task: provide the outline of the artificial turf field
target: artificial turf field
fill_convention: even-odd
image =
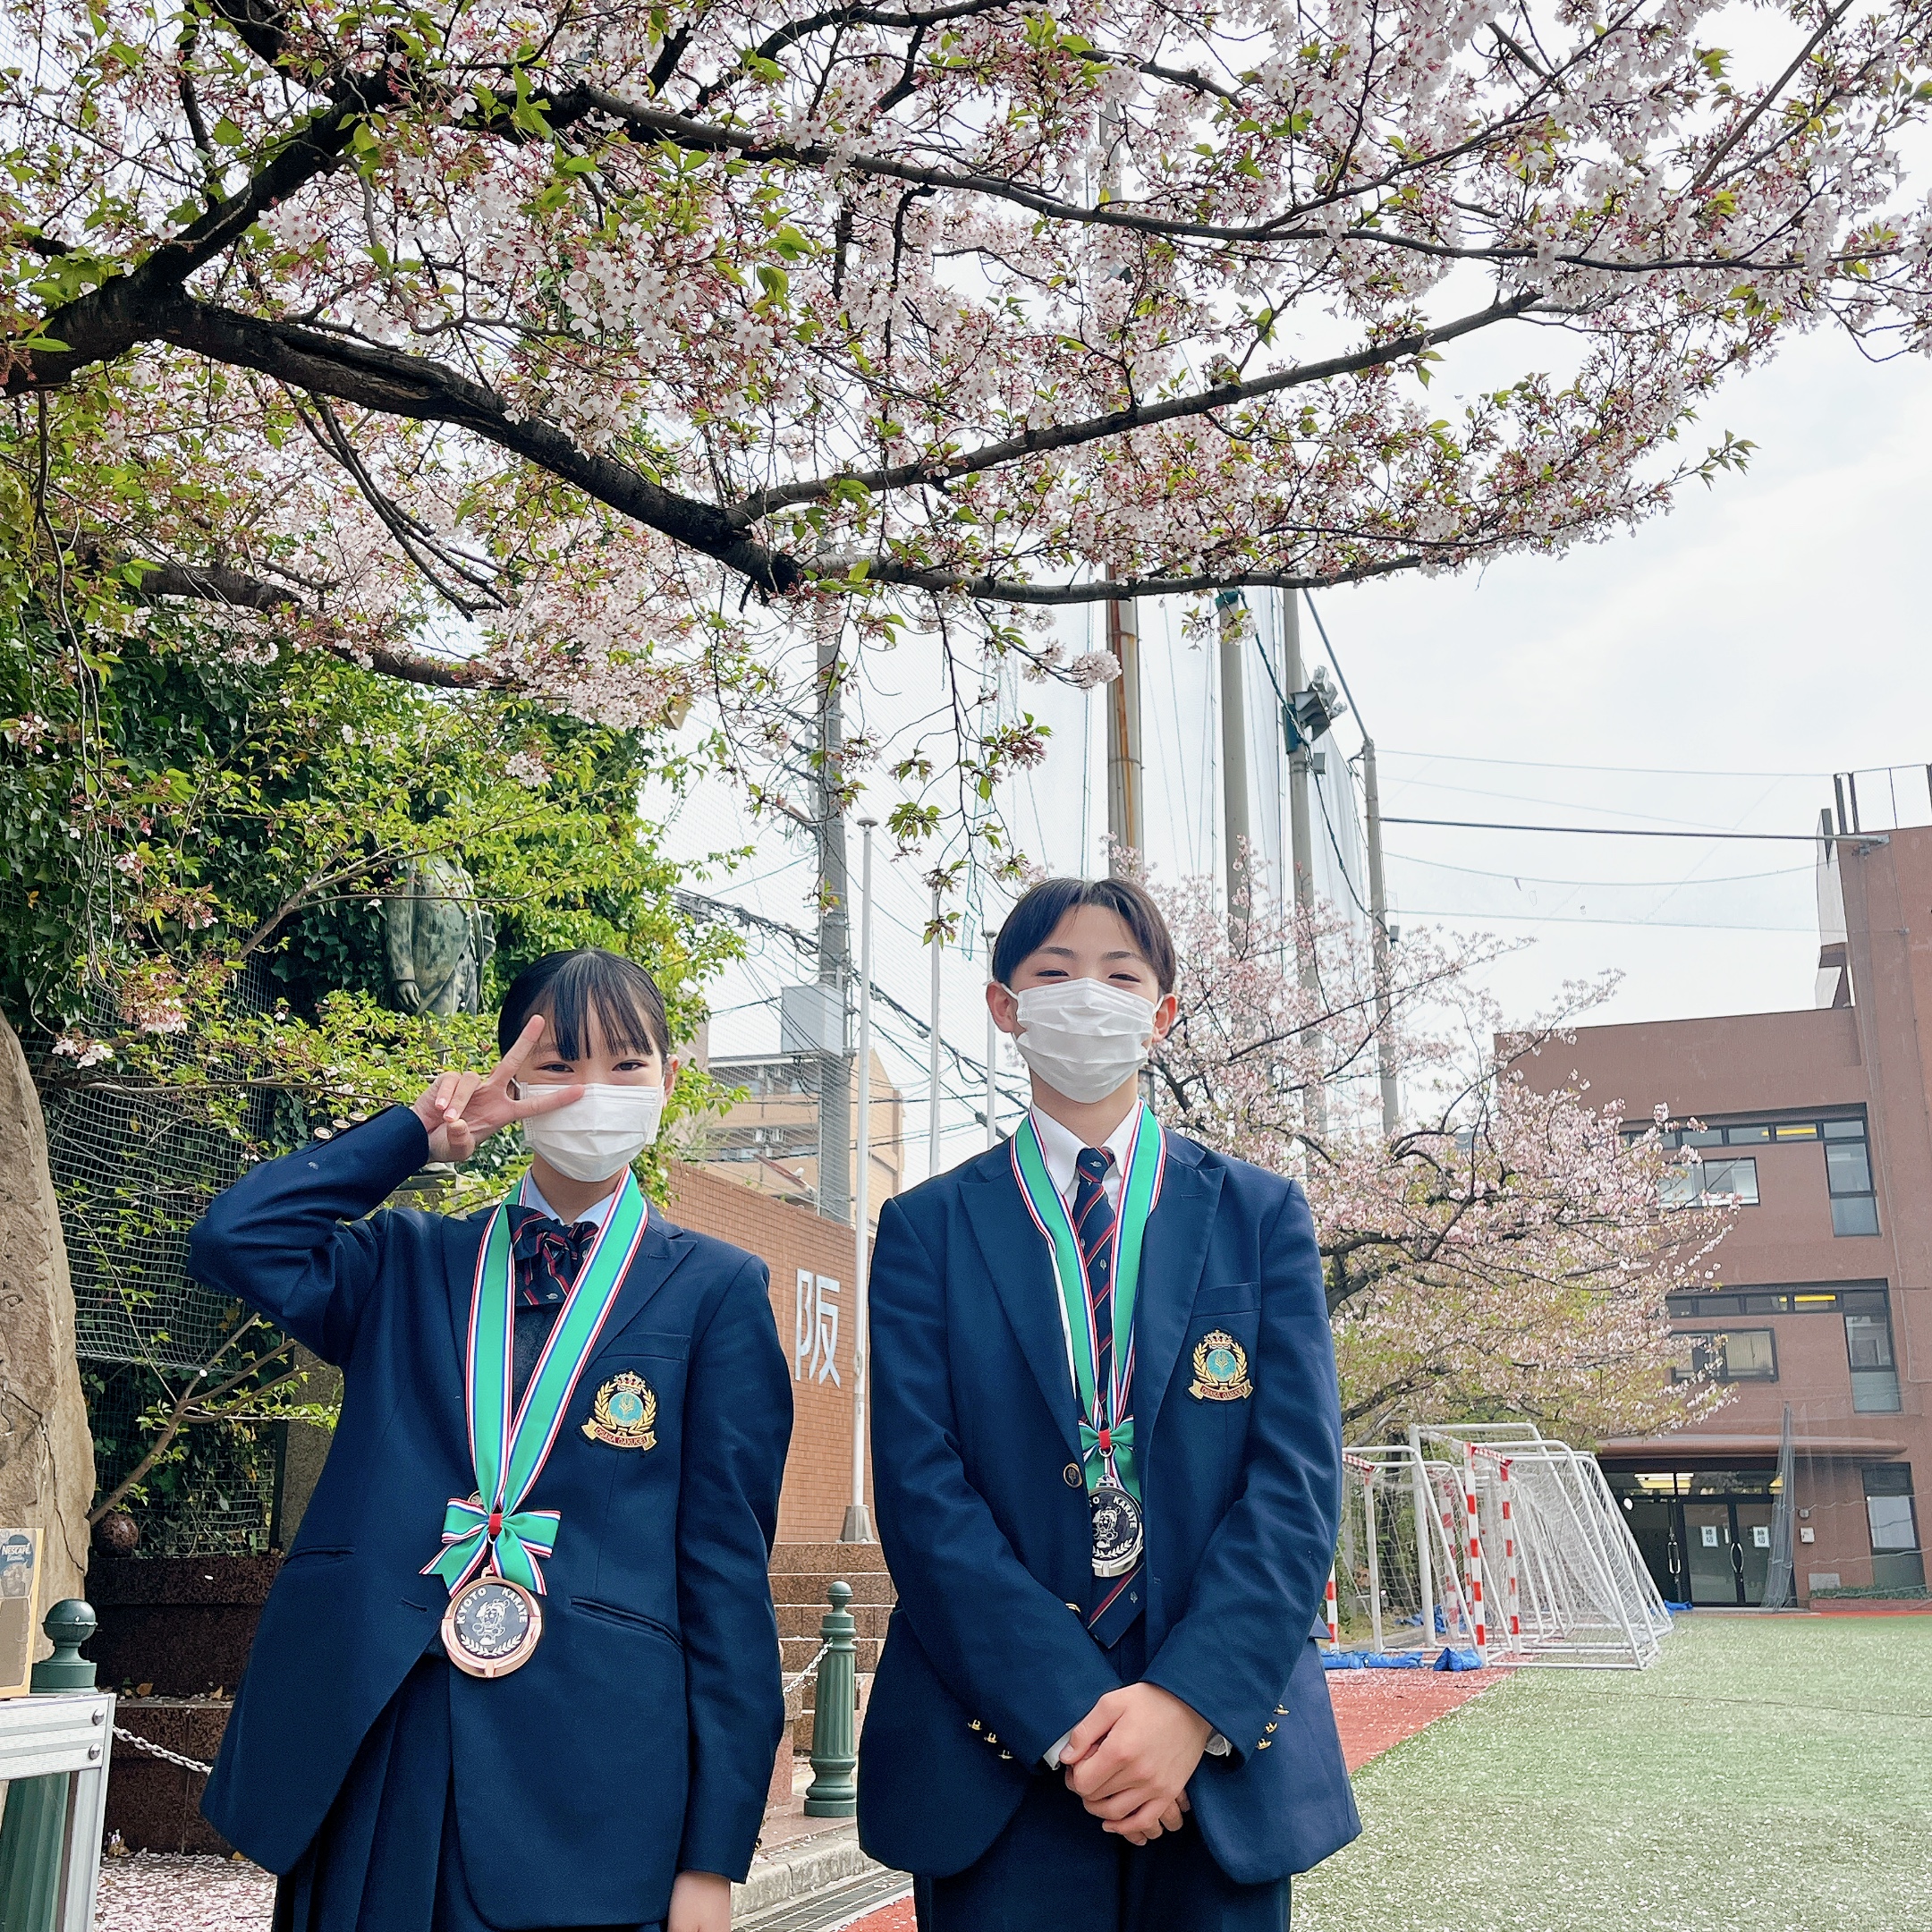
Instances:
[[[1932,1932],[1932,1615],[1876,1617],[1734,1616],[1699,1612],[1682,1618],[1648,1672],[1527,1670],[1366,1765],[1353,1782],[1365,1827],[1362,1838],[1294,1885],[1294,1932]]]

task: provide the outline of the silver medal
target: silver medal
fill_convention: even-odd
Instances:
[[[1089,1495],[1092,1529],[1092,1568],[1097,1577],[1110,1578],[1128,1573],[1140,1559],[1144,1542],[1141,1509],[1130,1494],[1114,1484],[1100,1482]]]

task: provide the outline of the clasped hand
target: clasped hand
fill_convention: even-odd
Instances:
[[[1059,1759],[1067,1784],[1106,1829],[1142,1846],[1165,1831],[1179,1830],[1190,1806],[1184,1789],[1197,1768],[1211,1733],[1210,1724],[1182,1699],[1156,1685],[1142,1682],[1105,1694],[1071,1734]]]

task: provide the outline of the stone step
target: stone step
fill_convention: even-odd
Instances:
[[[847,1824],[775,1848],[771,1854],[756,1857],[744,1884],[733,1885],[732,1918],[735,1926],[778,1915],[786,1905],[796,1905],[868,1875],[884,1873],[859,1848],[856,1824]]]
[[[822,1604],[795,1605],[780,1603],[775,1607],[781,1638],[809,1638],[818,1642],[822,1619],[829,1613]],[[848,1614],[854,1621],[860,1638],[884,1638],[892,1611],[890,1604],[853,1604],[848,1606]]]
[[[821,1640],[815,1633],[809,1636],[784,1636],[781,1638],[782,1673],[788,1677],[809,1666],[818,1649]],[[874,1670],[883,1638],[861,1635],[855,1641],[857,1669],[863,1673]]]
[[[805,1572],[849,1576],[855,1574],[886,1573],[886,1566],[880,1545],[875,1544],[805,1543],[780,1544],[775,1546],[767,1567],[774,1575]]]
[[[846,1582],[852,1591],[852,1605],[881,1604],[889,1605],[896,1601],[896,1592],[889,1575],[883,1572],[862,1572],[848,1574],[836,1572],[775,1572],[770,1579],[775,1602],[783,1605],[816,1606],[822,1610],[829,1608],[829,1587],[835,1580]]]

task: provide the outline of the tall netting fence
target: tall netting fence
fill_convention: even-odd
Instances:
[[[41,1088],[50,1164],[75,1292],[78,1352],[95,1441],[100,1496],[106,1497],[140,1465],[181,1398],[206,1389],[282,1339],[258,1325],[236,1343],[248,1311],[189,1276],[186,1235],[213,1197],[242,1174],[245,1140],[214,1098],[217,1080],[121,1082],[88,1077],[88,1069],[55,1068]],[[236,1414],[189,1424],[123,1504],[138,1524],[141,1553],[158,1555],[251,1554],[267,1548],[272,1527],[279,1433],[276,1424]]]

